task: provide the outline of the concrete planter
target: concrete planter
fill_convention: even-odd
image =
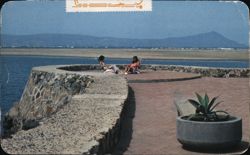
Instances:
[[[180,143],[184,146],[188,147],[203,148],[205,149],[210,148],[216,149],[217,148],[229,148],[237,145],[241,142],[242,136],[242,118],[232,117],[227,121],[215,122],[210,122],[192,121],[184,119],[182,119],[186,116],[181,116],[183,117],[177,117],[176,121],[177,129],[177,138]]]

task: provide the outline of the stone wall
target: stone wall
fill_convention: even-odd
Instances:
[[[189,66],[169,65],[141,65],[140,69],[143,70],[164,70],[180,72],[195,73],[201,74],[202,76],[213,77],[223,78],[234,77],[250,77],[250,68],[223,68],[203,67]],[[90,70],[100,69],[99,65],[75,65],[73,66],[69,66],[60,68],[60,69],[69,70],[79,71]],[[122,70],[124,70],[124,66],[126,65],[116,65]]]
[[[82,65],[74,65],[66,66],[58,67],[58,69],[69,71],[88,71],[93,70],[98,71],[96,70],[101,70],[101,66],[99,65],[84,65],[80,64]],[[121,67],[124,65],[118,65]]]
[[[63,74],[57,73],[32,70],[25,88],[21,98],[19,102],[14,105],[6,115],[4,122],[5,134],[10,134],[22,129],[28,129],[36,126],[41,119],[48,117],[52,114],[56,112],[71,100],[72,95],[79,94],[83,94],[86,88],[93,80],[92,76],[85,75],[80,75],[67,73]]]
[[[250,68],[221,68],[203,67],[185,66],[164,65],[163,65],[142,65],[141,67],[142,71],[143,69],[160,70],[166,70],[179,72],[196,73],[203,75],[201,76],[212,77],[224,78],[233,77],[250,77]]]
[[[33,68],[20,102],[11,109],[7,115],[7,117],[12,124],[20,123],[20,125],[16,126],[15,133],[8,137],[2,138],[1,146],[6,153],[13,154],[100,154],[105,154],[110,153],[119,140],[123,111],[128,94],[128,89],[127,82],[123,77],[112,74],[104,74],[98,71],[68,71],[56,69],[62,67],[69,67],[67,66],[46,66]]]

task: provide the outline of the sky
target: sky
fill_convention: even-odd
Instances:
[[[221,34],[227,38],[243,44],[248,45],[249,33],[249,21],[248,8],[244,3],[240,2],[199,1],[153,1],[153,7],[151,12],[123,12],[89,13],[84,12],[78,13],[67,13],[65,10],[65,1],[23,1],[19,2],[7,2],[3,7],[1,11],[2,21],[2,25],[1,34],[12,34],[16,35],[50,33],[73,34],[78,34],[104,37],[133,38],[157,38],[180,37],[215,31]]]

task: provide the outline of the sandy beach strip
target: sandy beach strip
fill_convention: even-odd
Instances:
[[[103,55],[110,58],[130,58],[135,55],[141,58],[148,59],[219,59],[242,60],[249,60],[249,52],[247,49],[241,50],[233,50],[227,49],[229,50],[211,49],[78,49],[48,48],[1,48],[0,55],[18,55],[41,56],[59,56],[82,57],[98,57],[99,55]]]

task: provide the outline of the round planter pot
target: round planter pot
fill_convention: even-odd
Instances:
[[[214,122],[210,122],[192,121],[184,119],[182,119],[186,116],[181,116],[183,117],[177,117],[176,121],[177,129],[177,138],[180,143],[184,146],[188,147],[203,148],[228,148],[240,144],[242,137],[242,119],[237,117],[231,117],[228,121]]]

